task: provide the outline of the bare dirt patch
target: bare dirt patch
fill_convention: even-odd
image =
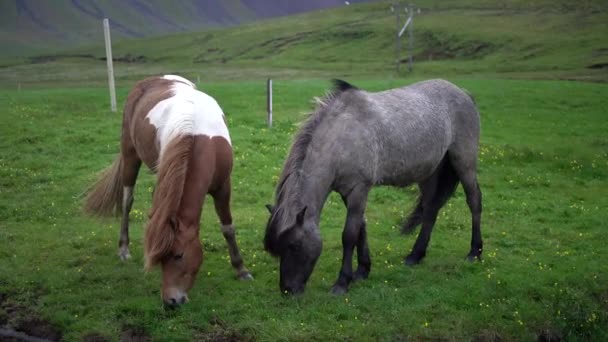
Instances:
[[[58,341],[62,339],[62,334],[60,330],[50,322],[42,317],[31,309],[18,301],[13,299],[7,293],[0,293],[0,341]]]
[[[207,342],[231,342],[250,341],[254,341],[254,339],[250,336],[245,335],[228,327],[226,323],[222,320],[216,317],[209,320],[210,328],[204,331],[199,332],[194,335],[194,340],[198,341]]]
[[[121,336],[120,337],[120,341],[127,342],[148,342],[153,340],[146,330],[140,327],[132,326],[125,326],[122,330]]]
[[[559,342],[563,340],[562,335],[557,332],[548,328],[542,328],[537,334],[537,341],[540,342]]]
[[[111,340],[107,337],[97,333],[90,333],[83,336],[82,339],[83,342],[107,342]]]

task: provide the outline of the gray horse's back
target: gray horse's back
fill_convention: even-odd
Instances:
[[[351,141],[350,145],[334,144],[339,150],[334,154],[340,159],[336,172],[348,178],[363,177],[364,181],[376,184],[403,186],[421,181],[435,169],[449,151],[450,158],[466,159],[466,163],[475,166],[479,136],[479,114],[471,97],[460,88],[444,80],[437,79],[416,83],[405,87],[374,93],[358,90],[349,91],[339,98],[334,105],[336,110],[344,113],[334,117],[332,127],[327,127],[327,132],[334,131],[336,140]]]

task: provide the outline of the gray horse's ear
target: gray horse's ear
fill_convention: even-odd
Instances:
[[[300,225],[302,224],[304,220],[304,216],[307,209],[307,207],[304,207],[298,214],[296,217],[296,222],[299,226]]]
[[[271,214],[272,214],[274,210],[274,206],[270,205],[271,204],[266,204],[265,206],[269,212]]]

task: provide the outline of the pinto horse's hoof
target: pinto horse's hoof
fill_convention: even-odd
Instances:
[[[245,281],[250,281],[254,279],[250,272],[246,271],[239,273],[240,274],[236,277],[240,280]]]
[[[118,256],[119,256],[121,261],[126,261],[131,258],[130,252],[129,252],[128,248],[120,248],[119,251]]]

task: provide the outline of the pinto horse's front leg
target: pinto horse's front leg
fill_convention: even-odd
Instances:
[[[230,197],[231,193],[230,180],[227,180],[220,190],[212,194],[217,215],[222,225],[221,230],[228,246],[231,263],[237,274],[237,278],[241,280],[252,280],[253,278],[250,272],[245,266],[236,241],[235,230],[232,223],[232,219],[230,207]]]
[[[370,267],[369,253],[367,247],[366,238],[366,234],[363,232],[363,240],[361,240],[361,232],[365,230],[365,219],[364,215],[369,188],[365,187],[357,187],[347,194],[342,196],[347,208],[347,216],[342,236],[343,254],[342,266],[337,279],[330,291],[334,294],[343,294],[347,292],[349,284],[353,281],[352,259],[355,245],[357,246],[358,254],[359,267],[357,271],[357,278],[366,278]]]

